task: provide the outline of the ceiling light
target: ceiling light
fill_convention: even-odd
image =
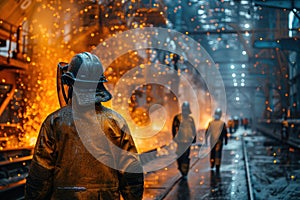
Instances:
[[[250,28],[250,26],[247,22],[244,26],[246,29]]]
[[[198,10],[198,15],[201,15],[205,13],[205,11],[201,9]]]

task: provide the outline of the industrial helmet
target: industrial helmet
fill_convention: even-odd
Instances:
[[[67,69],[62,73],[61,78],[62,84],[67,85],[72,91],[72,93],[75,93],[77,101],[81,105],[85,105],[102,102],[106,102],[112,98],[111,94],[107,91],[103,84],[103,83],[107,81],[103,74],[103,68],[99,58],[95,55],[88,52],[84,52],[76,55],[70,60],[72,61],[63,68]],[[70,93],[68,98],[70,98]]]
[[[191,114],[191,112],[189,102],[185,101],[182,103],[182,113],[187,114]]]
[[[222,115],[222,110],[219,108],[218,107],[215,111],[214,115],[214,119],[218,120],[221,119]]]

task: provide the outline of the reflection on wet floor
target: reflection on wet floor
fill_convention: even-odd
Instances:
[[[190,199],[190,191],[188,181],[184,179],[181,179],[178,184],[178,188],[176,192],[176,195],[175,195],[178,200]]]
[[[192,153],[191,168],[189,172],[187,181],[182,179],[177,169],[176,163],[174,163],[164,169],[152,173],[146,174],[146,185],[144,199],[188,200],[201,199],[218,199],[223,200],[230,199],[245,200],[250,199],[247,182],[246,170],[243,151],[243,141],[248,160],[250,179],[254,199],[262,200],[271,199],[288,199],[286,200],[300,199],[300,192],[299,188],[300,182],[300,150],[292,147],[287,144],[283,144],[279,141],[255,132],[253,133],[249,130],[245,131],[241,129],[234,133],[230,139],[227,146],[224,146],[221,170],[219,174],[210,169],[209,156],[199,159],[197,155],[198,148],[193,148]]]

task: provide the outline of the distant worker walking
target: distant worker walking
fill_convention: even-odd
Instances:
[[[219,172],[220,170],[221,160],[222,156],[223,140],[225,140],[225,145],[227,145],[228,138],[227,135],[227,130],[225,122],[221,120],[222,112],[223,111],[219,108],[218,107],[215,111],[214,118],[209,124],[205,134],[206,144],[208,143],[208,139],[210,139],[210,143],[211,151],[210,157],[211,169],[213,169],[216,165],[216,171]]]
[[[234,127],[234,122],[232,118],[230,118],[227,123],[229,129],[229,133],[233,133]]]
[[[244,127],[244,130],[247,130],[249,122],[248,118],[243,118],[242,122]]]
[[[281,123],[281,139],[283,143],[287,142],[287,141],[289,137],[289,123],[288,123],[286,115],[284,115],[282,120]]]
[[[179,171],[180,171],[184,179],[186,179],[189,170],[190,158],[189,159],[190,152],[190,148],[191,144],[196,142],[196,130],[194,120],[190,115],[191,113],[190,107],[188,102],[184,102],[182,105],[182,112],[174,117],[172,127],[172,131],[173,137],[178,146],[177,147],[176,153],[178,157],[177,162]]]

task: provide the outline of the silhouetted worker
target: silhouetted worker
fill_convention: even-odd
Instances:
[[[281,139],[283,143],[287,142],[287,141],[289,137],[289,126],[286,115],[284,115],[282,120],[281,123]]]
[[[62,68],[64,72],[61,77],[62,81],[69,89],[68,94],[69,96],[65,98],[67,105],[57,110],[46,118],[41,127],[34,152],[29,173],[27,179],[25,191],[25,199],[32,200],[38,199],[42,200],[49,199],[82,199],[86,200],[95,199],[104,199],[111,200],[120,199],[121,195],[126,200],[131,200],[142,199],[143,193],[143,184],[144,180],[142,168],[138,158],[136,148],[125,121],[119,114],[105,107],[101,103],[111,99],[111,95],[106,89],[102,83],[107,81],[103,75],[103,68],[97,56],[88,52],[84,52],[74,56],[69,64]]]
[[[177,72],[178,70],[178,62],[180,59],[179,55],[175,54],[173,54],[172,62],[174,66],[174,68]]]
[[[214,120],[210,121],[207,129],[205,134],[206,142],[207,145],[208,137],[210,137],[210,142],[211,152],[210,157],[211,169],[213,169],[215,165],[216,167],[216,171],[219,172],[220,170],[221,160],[222,156],[223,140],[225,140],[225,145],[227,145],[227,139],[228,141],[227,134],[227,130],[225,122],[221,120],[222,112],[223,111],[219,108],[218,107],[215,111],[214,116]]]
[[[190,115],[191,113],[190,107],[188,102],[183,102],[182,107],[182,112],[174,117],[172,127],[172,131],[173,137],[175,141],[177,144],[177,148],[176,153],[178,157],[177,160],[178,168],[182,175],[185,180],[186,178],[189,170],[190,160],[189,156],[190,154],[190,148],[191,144],[196,142],[196,130],[194,120]]]
[[[244,129],[245,130],[247,130],[248,126],[249,123],[248,118],[243,118],[242,125],[243,123]]]
[[[234,122],[234,132],[236,132],[238,130],[239,126],[239,120],[237,116],[234,116],[233,120]]]
[[[232,118],[229,118],[229,119],[227,123],[229,130],[230,133],[233,133],[234,126],[234,122]]]

